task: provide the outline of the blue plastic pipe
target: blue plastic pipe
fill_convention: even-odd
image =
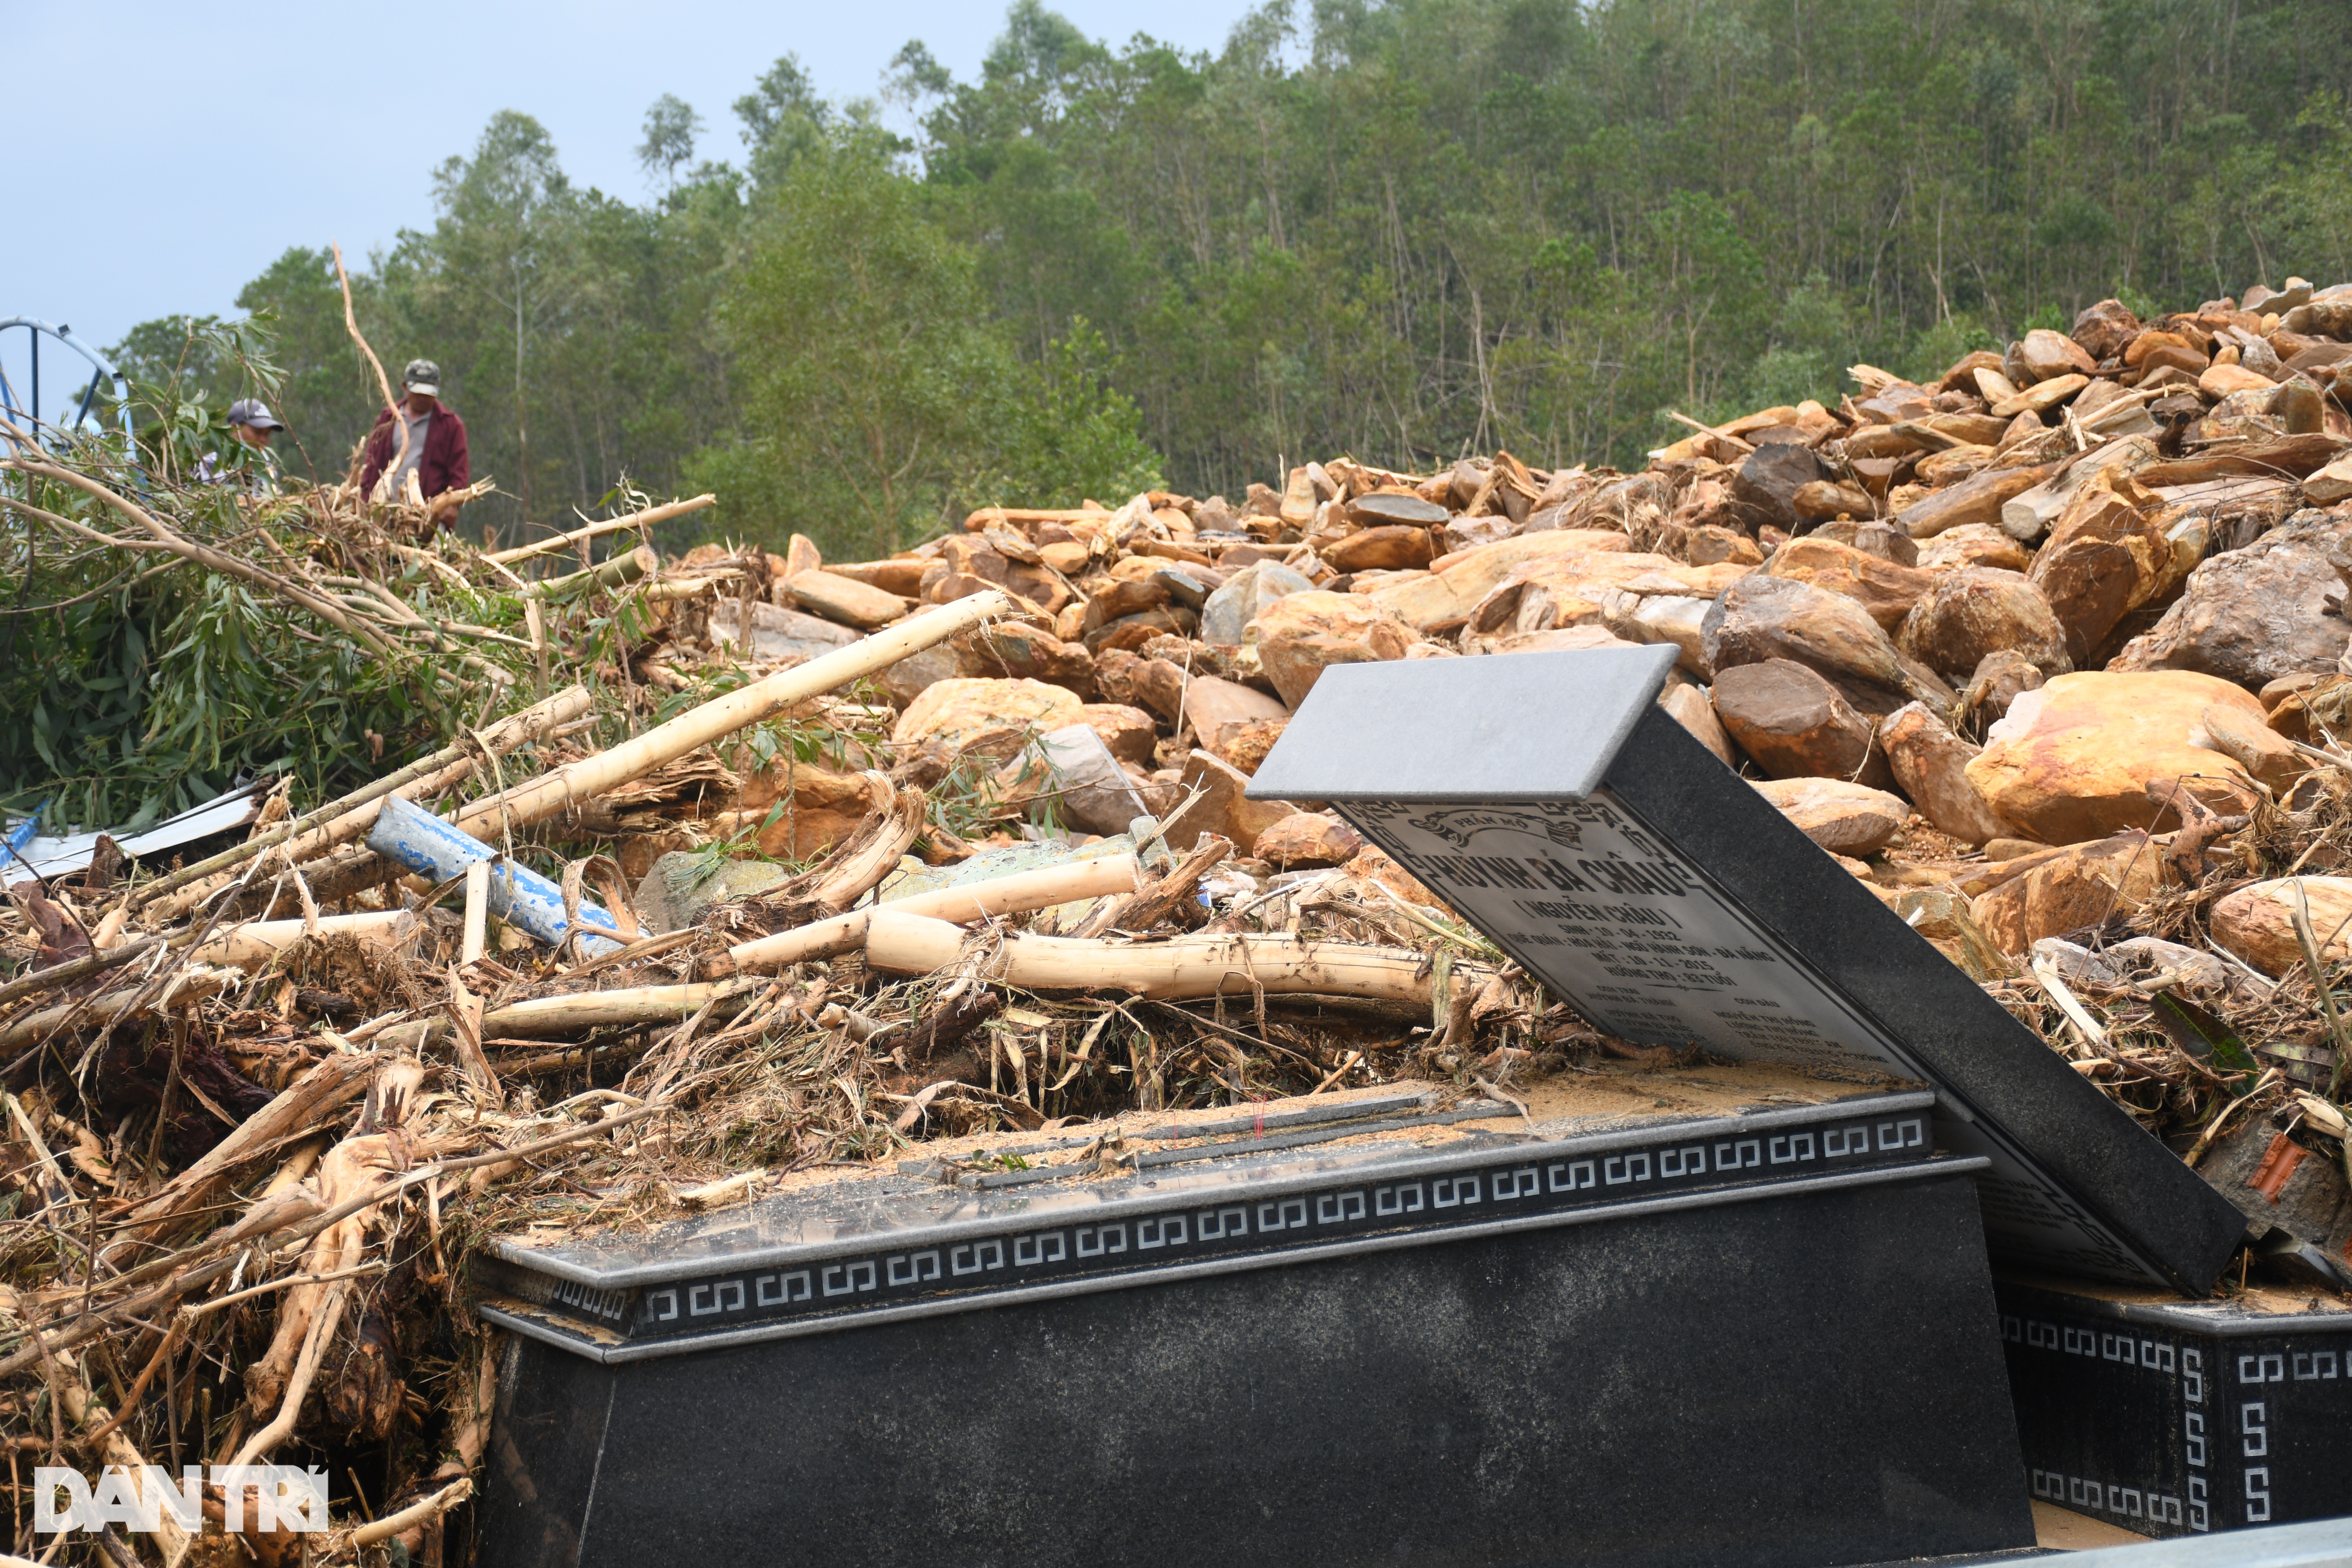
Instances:
[[[509,860],[500,860],[498,850],[396,795],[387,797],[366,842],[371,849],[436,884],[456,879],[473,864],[499,859],[491,875],[488,902],[490,912],[551,946],[561,942],[569,930],[560,885]],[[617,932],[614,918],[602,907],[583,900],[578,908],[582,924]],[[583,934],[579,944],[583,955],[592,956],[621,947],[621,941]]]

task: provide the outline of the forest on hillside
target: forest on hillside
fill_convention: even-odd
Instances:
[[[904,546],[971,505],[1113,502],[1150,484],[1234,495],[1292,461],[1345,454],[1409,470],[1499,446],[1539,465],[1632,462],[1675,432],[1665,410],[1703,417],[1810,395],[1833,401],[1855,360],[1917,374],[2113,294],[2147,314],[2303,275],[2323,284],[2352,279],[2352,7],[2262,0],[1269,0],[1213,56],[1089,39],[1036,0],[1016,0],[977,80],[957,80],[910,42],[876,100],[826,101],[787,55],[721,114],[662,96],[645,113],[643,200],[572,185],[543,127],[505,111],[436,174],[436,221],[351,264],[358,321],[393,374],[412,355],[436,359],[496,495],[468,510],[466,526],[534,533],[632,486],[658,494],[717,489],[716,530],[775,543],[795,530],[845,556]],[[379,402],[343,325],[342,297],[324,243],[281,255],[237,297],[264,325],[295,473],[339,474]],[[255,372],[198,320],[144,322],[119,349],[131,374],[224,405]]]

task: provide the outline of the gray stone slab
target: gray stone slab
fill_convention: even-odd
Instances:
[[[1654,704],[1675,651],[1662,647],[1340,666],[1327,669],[1253,781],[1253,797],[1323,799],[1598,1026],[1629,1040],[1800,1063],[1822,1075],[1893,1072],[1936,1087],[1939,1143],[1992,1163],[1979,1184],[1994,1250],[2046,1270],[2206,1292],[2245,1231],[2238,1212],[1901,921]]]

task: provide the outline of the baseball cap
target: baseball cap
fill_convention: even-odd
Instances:
[[[266,429],[284,428],[283,423],[276,417],[265,402],[256,398],[245,398],[232,402],[226,416],[230,425]]]
[[[442,374],[435,362],[419,358],[408,363],[404,373],[404,383],[406,391],[429,396],[437,396]]]

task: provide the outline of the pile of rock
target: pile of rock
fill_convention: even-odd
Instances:
[[[804,538],[769,561],[768,604],[752,607],[751,654],[799,658],[918,608],[993,587],[1013,595],[1020,614],[902,666],[887,678],[899,750],[931,752],[935,773],[981,753],[1007,800],[1057,795],[1066,823],[1104,833],[1194,796],[1172,839],[1219,833],[1247,852],[1243,875],[1347,859],[1356,841],[1336,820],[1244,801],[1240,791],[1297,705],[1329,664],[1671,642],[1681,656],[1665,706],[1699,739],[1892,900],[1930,885],[1958,890],[1921,929],[1953,944],[1971,921],[2003,952],[2128,911],[2165,884],[2140,844],[2179,826],[2174,785],[2224,825],[2200,840],[2214,850],[2261,805],[2309,809],[2341,780],[2324,752],[2352,699],[2341,605],[2352,550],[2351,288],[2290,283],[2143,323],[2113,300],[2084,310],[2071,334],[2035,330],[2000,353],[1973,353],[1926,384],[1858,364],[1842,405],[1771,407],[1675,442],[1641,472],[1533,468],[1506,452],[1418,476],[1346,459],[1304,465],[1235,503],[1152,492],[1116,508],[974,512],[960,532],[886,561],[826,564]],[[1024,752],[1024,736],[1091,730],[1084,791]]]

